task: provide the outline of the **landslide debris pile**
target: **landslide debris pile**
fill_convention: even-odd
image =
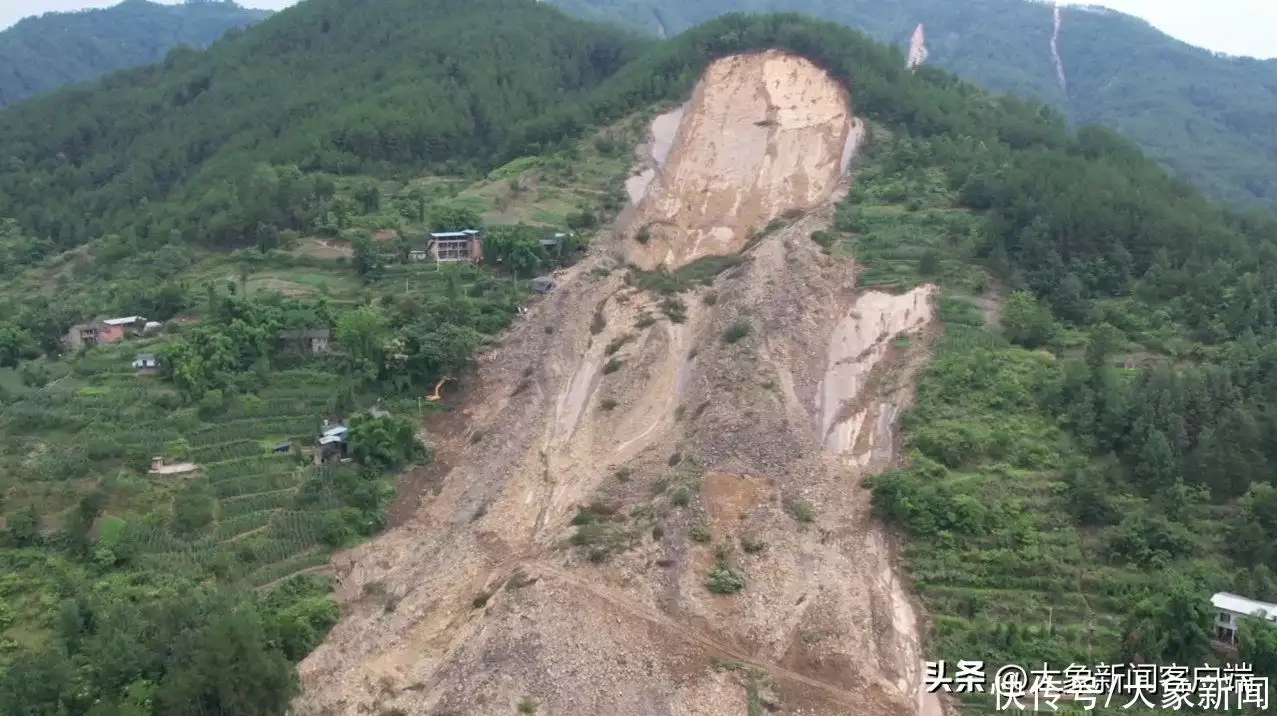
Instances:
[[[467,404],[454,418],[467,424],[466,434],[436,446],[441,460],[453,467],[413,521],[337,559],[335,565],[345,617],[302,666],[301,714],[498,714],[535,704],[540,714],[743,714],[765,705],[780,713],[883,716],[918,712],[919,651],[914,612],[891,567],[890,555],[859,480],[892,460],[892,419],[907,400],[931,330],[931,286],[902,296],[856,292],[850,264],[825,256],[809,235],[831,224],[834,201],[844,192],[847,164],[865,135],[844,89],[806,59],[770,52],[724,58],[711,65],[688,104],[657,119],[629,186],[633,202],[592,254],[523,317],[500,347],[485,357]],[[623,266],[620,255],[642,268],[675,271],[713,260],[728,268],[708,285],[656,291],[651,273]]]

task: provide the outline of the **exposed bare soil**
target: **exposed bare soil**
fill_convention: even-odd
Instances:
[[[919,683],[918,621],[860,480],[893,460],[894,416],[906,405],[933,332],[930,287],[902,296],[856,292],[852,266],[823,254],[809,235],[832,221],[832,202],[845,188],[843,167],[863,135],[842,87],[805,60],[769,53],[728,58],[711,66],[687,109],[660,118],[637,172],[653,172],[611,234],[520,318],[500,347],[488,354],[437,443],[439,466],[409,478],[391,532],[334,560],[343,620],[301,667],[304,691],[296,706],[301,714],[510,714],[524,697],[537,701],[539,714],[634,716],[749,714],[752,698],[773,713],[882,716],[922,713]],[[673,323],[660,299],[630,285],[614,255],[676,266],[704,255],[739,252],[762,225],[795,209],[807,213],[751,245],[745,263],[682,298],[685,317]],[[592,561],[586,548],[569,546],[573,517],[584,505],[608,515],[609,552]],[[721,555],[746,577],[745,589],[726,596],[711,593],[705,582]],[[653,217],[666,217],[670,228],[646,246],[635,240],[637,228]],[[746,323],[751,329],[739,340],[727,341],[728,326]]]
[[[788,210],[807,210],[825,201],[842,176],[844,150],[853,125],[850,104],[845,90],[833,78],[804,60],[774,51],[758,55],[724,58],[709,67],[682,116],[667,122],[678,123],[668,162],[653,153],[660,168],[637,206],[637,215],[625,233],[647,232],[651,240],[631,247],[630,260],[645,268],[681,266],[703,256],[737,254],[753,234]],[[656,128],[657,148],[665,143],[663,127]]]

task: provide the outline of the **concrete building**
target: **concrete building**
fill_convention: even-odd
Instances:
[[[279,338],[282,352],[290,354],[319,355],[329,353],[331,349],[331,332],[327,329],[310,329],[308,330],[293,330],[281,332]]]
[[[1255,616],[1271,622],[1277,622],[1277,605],[1253,600],[1234,594],[1222,592],[1213,595],[1211,600],[1216,613],[1214,638],[1221,643],[1231,646],[1236,645],[1240,620],[1248,616]]]
[[[457,263],[464,262],[477,264],[482,262],[482,233],[478,230],[472,229],[454,232],[438,232],[429,234],[425,249],[414,249],[409,251],[409,261],[419,261],[432,260],[439,263]]]

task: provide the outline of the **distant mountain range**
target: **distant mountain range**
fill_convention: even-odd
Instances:
[[[651,35],[670,36],[719,15],[735,11],[758,12],[794,11],[841,23],[902,48],[902,63],[915,35],[925,42],[925,63],[948,69],[989,89],[1037,98],[1063,111],[1072,123],[1100,123],[1118,130],[1139,143],[1146,152],[1217,197],[1231,203],[1277,209],[1277,62],[1222,56],[1173,39],[1138,18],[1100,8],[1071,6],[1057,9],[1048,4],[1018,0],[696,0],[549,0],[560,8],[584,18],[618,23]]]
[[[50,13],[25,19],[0,34],[0,108],[68,84],[89,80],[112,71],[154,63],[162,60],[170,49],[179,46],[203,49],[222,37],[229,29],[246,27],[271,16],[269,11],[244,8],[232,2],[197,1],[179,5],[163,5],[141,0],[128,0],[112,8],[68,13]]]

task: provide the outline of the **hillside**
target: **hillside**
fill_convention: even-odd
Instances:
[[[99,87],[77,87],[0,113],[0,152],[22,164],[0,178],[0,196],[30,233],[51,238],[55,248],[70,248],[107,233],[143,230],[161,240],[173,232],[219,246],[274,241],[258,235],[260,225],[299,229],[310,218],[291,207],[273,206],[254,174],[255,164],[293,165],[305,172],[374,172],[380,175],[435,169],[453,173],[475,166],[490,168],[505,150],[513,127],[597,85],[633,57],[642,45],[624,34],[566,20],[551,8],[493,0],[462,3],[457,0],[384,0],[348,15],[343,0],[317,0],[279,14],[249,32],[218,44],[205,53],[176,54],[163,65],[113,74]]]
[[[807,0],[713,0],[693,4],[663,0],[549,0],[578,17],[624,25],[650,35],[670,36],[729,11],[768,12],[794,11],[845,24],[907,51],[916,30],[922,25],[928,64],[944,68],[995,92],[1011,92],[1045,102],[1066,114],[1072,124],[1101,123],[1136,141],[1148,153],[1222,201],[1277,210],[1277,140],[1270,129],[1277,120],[1277,62],[1224,57],[1176,41],[1137,18],[1099,8],[1062,7],[1057,37],[1051,5],[1023,0],[976,0],[960,3],[918,0],[900,2]],[[1053,37],[1058,51],[1058,66],[1052,53]]]
[[[664,41],[638,41],[521,0],[386,2],[311,0],[201,54],[48,95],[2,113],[0,185],[18,216],[2,222],[4,284],[0,310],[0,428],[9,461],[0,466],[0,715],[328,714],[925,714],[961,697],[964,713],[993,713],[988,695],[920,695],[922,658],[1027,663],[1213,663],[1211,592],[1231,591],[1274,602],[1277,318],[1277,220],[1220,209],[1109,129],[1069,126],[1035,103],[986,93],[934,67],[909,72],[901,53],[842,26],[795,15],[726,16]],[[481,265],[417,262],[431,231],[484,227]],[[62,342],[72,324],[133,313],[161,323],[107,345],[77,349]],[[1277,634],[1262,624],[1244,625],[1239,657],[1277,677]],[[321,464],[324,422],[347,422],[346,457]],[[354,36],[384,38],[375,51],[349,49]],[[553,288],[537,295],[525,279],[552,273]]]
[[[164,5],[143,0],[128,0],[111,8],[70,13],[49,13],[25,19],[0,33],[0,109],[65,85],[91,80],[113,71],[160,62],[170,50],[179,46],[204,49],[225,35],[228,30],[247,27],[269,16],[269,11],[242,8],[230,1],[190,2],[178,5]]]

